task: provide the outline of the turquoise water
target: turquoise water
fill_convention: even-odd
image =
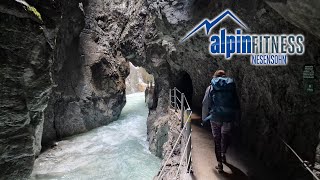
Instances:
[[[41,154],[35,163],[34,170],[31,179],[89,179],[94,180],[98,179],[111,180],[151,180],[156,174],[160,167],[160,159],[151,154],[148,150],[146,122],[148,111],[144,101],[144,93],[127,94],[127,103],[122,112],[120,118],[116,121],[106,126],[98,128],[89,132],[58,142],[58,146]]]

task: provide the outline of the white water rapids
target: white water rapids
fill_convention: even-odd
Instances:
[[[94,180],[98,179],[105,180],[150,180],[155,176],[160,167],[160,159],[151,154],[148,149],[148,143],[146,140],[147,129],[146,128],[146,122],[148,111],[144,101],[144,93],[127,94],[127,103],[122,112],[120,118],[116,121],[106,126],[98,128],[83,134],[74,136],[59,142],[57,146],[52,149],[46,151],[37,158],[31,178],[32,179],[61,179]]]

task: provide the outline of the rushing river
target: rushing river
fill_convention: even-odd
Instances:
[[[146,122],[148,111],[144,103],[144,93],[127,94],[127,103],[122,112],[120,118],[116,121],[106,126],[98,128],[89,132],[69,138],[59,142],[57,146],[41,154],[36,161],[31,179],[74,179],[78,180],[87,179],[94,180],[98,179],[115,180],[150,180],[155,176],[160,167],[160,160],[149,152],[146,137],[147,131],[146,126]]]

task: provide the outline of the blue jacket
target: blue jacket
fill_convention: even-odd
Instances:
[[[211,80],[211,84],[210,91],[206,96],[210,96],[206,99],[210,99],[210,103],[206,103],[208,104],[209,113],[208,116],[204,119],[202,120],[206,121],[209,120],[214,122],[217,118],[221,118],[229,122],[234,120],[237,112],[239,108],[238,98],[237,97],[235,83],[233,79],[228,77],[216,77]]]

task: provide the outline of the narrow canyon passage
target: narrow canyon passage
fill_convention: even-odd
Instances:
[[[101,127],[86,133],[74,136],[59,142],[57,146],[52,149],[46,151],[39,156],[35,163],[34,169],[32,174],[31,179],[113,179],[148,180],[153,178],[160,167],[160,159],[149,152],[148,148],[148,144],[146,140],[147,133],[146,124],[148,110],[144,102],[144,93],[134,93],[127,96],[127,102],[118,121],[116,121],[106,126]]]
[[[235,135],[240,146],[249,151],[251,156],[275,174],[283,174],[283,180],[313,180],[312,173],[320,178],[320,33],[320,0],[299,1],[295,0],[265,0],[223,1],[193,0],[187,1],[165,0],[58,0],[2,0],[0,4],[0,101],[0,180],[51,179],[107,179],[118,180],[151,179],[159,174],[169,152],[174,152],[169,162],[167,179],[173,179],[171,174],[182,173],[178,168],[183,151],[179,149],[184,143],[175,143],[181,131],[181,120],[184,115],[172,117],[169,107],[170,89],[176,88],[185,95],[178,94],[178,98],[185,97],[184,103],[195,114],[208,116],[202,109],[203,98],[215,71],[222,70],[235,81],[237,98],[240,105],[239,122]],[[274,56],[284,57],[285,50],[287,65],[271,63],[269,58],[253,61],[251,57],[269,57],[270,50]],[[211,131],[199,131],[205,134],[209,143],[205,144],[198,140],[198,146],[207,145],[209,153],[214,153]],[[205,151],[198,151],[201,156],[199,169],[204,173],[202,157],[210,163],[216,158]],[[281,140],[292,147],[302,160],[298,159]],[[248,172],[235,164],[243,173]],[[303,166],[311,168],[309,172]],[[216,170],[210,167],[210,173]],[[177,144],[177,149],[172,148]]]

